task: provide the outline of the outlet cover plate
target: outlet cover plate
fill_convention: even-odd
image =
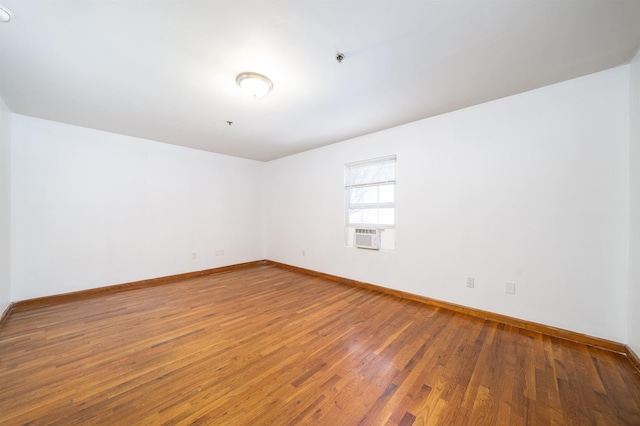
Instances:
[[[505,284],[505,293],[515,295],[515,282],[506,281]]]

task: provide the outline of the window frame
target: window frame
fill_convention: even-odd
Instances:
[[[345,164],[344,172],[345,206],[345,228],[365,228],[396,229],[396,171],[397,155],[386,156],[354,162]],[[352,183],[352,170],[356,169],[359,167],[369,166],[384,163],[393,163],[393,179],[375,180],[363,183]],[[354,223],[350,222],[350,212],[354,206],[363,210],[370,209],[393,208],[393,224],[385,223],[377,223],[373,224],[361,223],[362,222]],[[360,188],[378,188],[375,203],[351,203],[351,190]],[[380,202],[379,187],[393,185],[393,202]]]

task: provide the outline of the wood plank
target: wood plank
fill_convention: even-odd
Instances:
[[[270,265],[261,265],[194,277],[166,285],[148,286],[10,312],[0,333],[0,424],[361,424],[366,425],[463,424],[640,424],[640,374],[625,355],[412,300],[382,294],[374,289],[336,285],[336,281]]]
[[[149,287],[168,284],[197,277],[209,275],[253,267],[265,263],[265,261],[256,261],[210,269],[179,274],[148,279],[126,283],[100,287],[66,293],[47,296],[19,301],[12,304],[12,309],[18,311],[60,304],[97,297],[109,294]],[[2,325],[2,321],[0,321],[0,326]]]
[[[289,270],[320,277],[343,284],[353,286],[378,292],[403,299],[411,300],[426,304],[485,319],[548,335],[557,337],[621,353],[628,354],[630,349],[624,344],[547,325],[473,308],[439,300],[363,282],[281,263],[269,260],[264,260],[267,264]]]

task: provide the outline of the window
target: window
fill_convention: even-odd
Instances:
[[[395,227],[395,185],[396,155],[387,157],[347,164],[345,171],[345,183],[347,244],[351,245],[353,230],[357,227],[365,227],[380,228],[386,232],[382,237],[382,248],[393,250],[395,245],[392,241]]]

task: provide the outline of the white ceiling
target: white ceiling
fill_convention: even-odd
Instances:
[[[368,133],[581,76],[629,62],[640,45],[640,0],[529,0],[472,0],[468,1],[390,0],[190,1],[0,0],[15,16],[9,24],[0,24],[0,93],[12,112],[235,156],[266,161]],[[267,75],[274,82],[274,91],[257,101],[243,94],[235,82],[236,75],[247,70]],[[339,51],[346,56],[341,64],[334,58]]]

